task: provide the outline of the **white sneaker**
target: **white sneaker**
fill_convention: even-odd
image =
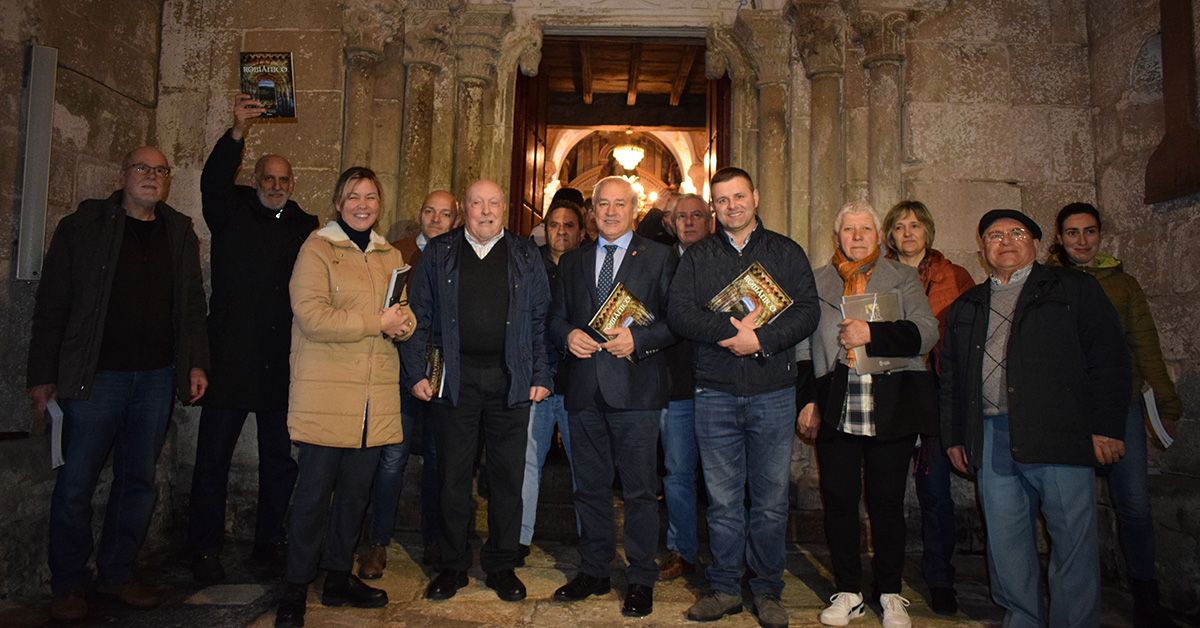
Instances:
[[[847,626],[850,619],[861,617],[864,613],[864,607],[863,598],[860,593],[844,592],[839,592],[830,597],[830,606],[823,610],[818,618],[823,625],[838,626]]]
[[[905,608],[909,606],[910,602],[899,594],[881,594],[880,601],[883,611],[883,617],[882,624],[884,628],[910,628],[912,625],[910,618]]]

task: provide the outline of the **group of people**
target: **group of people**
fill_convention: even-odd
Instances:
[[[690,621],[712,621],[742,611],[747,601],[762,626],[789,625],[781,602],[794,435],[815,444],[835,592],[818,619],[825,625],[848,625],[876,596],[887,628],[911,626],[901,585],[906,540],[904,498],[909,470],[914,467],[925,543],[922,568],[934,612],[955,614],[953,470],[976,478],[986,527],[993,599],[1006,610],[1005,626],[1096,626],[1099,612],[1099,565],[1093,480],[1097,465],[1107,472],[1140,623],[1170,625],[1157,600],[1140,391],[1148,383],[1168,424],[1181,413],[1143,292],[1115,259],[1100,252],[1101,217],[1091,204],[1068,204],[1056,220],[1055,249],[1044,265],[1036,260],[1042,233],[1036,222],[1018,210],[989,210],[978,222],[979,249],[991,276],[980,285],[934,248],[934,217],[919,201],[900,202],[882,218],[862,200],[845,204],[835,219],[833,259],[814,271],[798,243],[764,227],[751,175],[731,166],[711,176],[711,203],[694,194],[673,195],[639,223],[639,195],[622,176],[600,179],[585,211],[583,193],[564,189],[545,212],[545,246],[507,230],[507,194],[494,181],[474,181],[461,198],[437,189],[422,202],[416,236],[390,244],[377,229],[384,188],[369,167],[349,167],[336,181],[325,226],[290,199],[296,182],[289,161],[275,154],[258,159],[250,187],[235,184],[246,133],[264,108],[244,94],[235,100],[232,126],[213,148],[200,179],[204,220],[211,234],[211,299],[205,300],[198,241],[190,219],[165,204],[172,170],[162,152],[146,146],[126,155],[113,196],[87,201],[59,223],[47,254],[35,310],[28,374],[29,394],[40,412],[53,400],[62,406],[64,458],[52,499],[49,554],[56,620],[84,618],[92,579],[91,499],[106,458],[113,454],[113,480],[96,562],[95,589],[139,608],[158,604],[158,592],[132,577],[155,501],[154,468],[174,401],[202,403],[188,529],[196,581],[221,582],[227,484],[234,446],[250,412],[258,420],[259,494],[252,561],[286,573],[276,626],[303,626],[309,586],[323,569],[322,604],[373,608],[388,603],[386,592],[363,582],[383,575],[408,458],[422,456],[421,519],[425,562],[435,570],[424,597],[446,601],[469,582],[475,472],[488,484],[487,540],[478,551],[487,586],[506,602],[527,597],[518,575],[533,538],[542,466],[557,430],[571,467],[580,560],[578,570],[552,597],[566,603],[609,593],[616,548],[612,483],[619,477],[624,508],[625,616],[650,615],[655,582],[698,571],[697,468],[707,490],[707,589],[686,612]],[[711,298],[757,264],[793,302],[769,320],[710,309]],[[618,287],[649,313],[641,322],[593,330],[596,311]],[[1051,538],[1050,605],[1044,608],[1034,522],[1040,510]],[[871,528],[873,588],[863,595],[859,508],[864,495]],[[668,555],[658,562],[657,446],[662,442]],[[387,301],[393,271],[408,266],[407,283]],[[848,314],[867,297],[867,316]]]

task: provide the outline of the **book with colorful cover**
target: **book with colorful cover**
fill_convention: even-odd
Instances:
[[[758,326],[767,325],[793,304],[793,300],[773,279],[760,262],[756,261],[709,301],[707,308],[712,312],[729,313],[740,319],[755,312],[754,322]]]
[[[635,296],[626,289],[622,283],[617,283],[606,300],[600,307],[587,326],[593,330],[601,342],[607,342],[615,337],[604,333],[605,329],[624,327],[628,328],[634,325],[648,326],[656,320],[654,314],[647,309]],[[626,358],[634,362],[632,355]]]
[[[266,110],[261,117],[268,118],[296,119],[296,106],[294,78],[291,52],[241,52],[239,65],[240,85],[241,91],[259,101]]]

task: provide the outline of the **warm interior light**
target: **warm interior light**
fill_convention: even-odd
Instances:
[[[613,151],[613,156],[625,170],[634,170],[644,157],[645,152],[643,148],[639,146],[630,144],[624,144],[616,147]]]

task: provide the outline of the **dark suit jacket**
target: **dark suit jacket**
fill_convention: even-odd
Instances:
[[[634,361],[616,358],[602,350],[587,359],[576,358],[567,348],[567,336],[575,329],[588,330],[588,324],[601,304],[596,289],[596,249],[594,244],[582,246],[563,255],[560,260],[558,276],[554,282],[550,321],[550,334],[562,357],[567,371],[565,405],[568,410],[577,410],[594,406],[598,389],[608,406],[619,409],[660,409],[666,406],[669,390],[665,354],[658,351],[675,343],[677,339],[668,328],[666,317],[669,288],[678,261],[673,249],[634,234],[615,277],[615,282],[621,283],[655,315],[656,321],[647,327],[634,326],[631,330],[634,341]]]

